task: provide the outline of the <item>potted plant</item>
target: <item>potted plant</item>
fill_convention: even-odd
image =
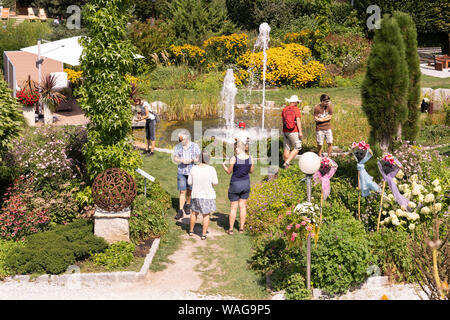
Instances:
[[[53,75],[47,75],[42,83],[39,87],[41,94],[41,99],[43,107],[44,119],[44,124],[48,124],[53,123],[53,114],[56,110],[61,101],[66,100],[66,96],[59,91],[55,90],[56,82],[56,77]]]
[[[16,93],[16,97],[22,105],[22,109],[24,117],[29,125],[34,126],[35,124],[35,108],[38,103],[40,98],[40,94],[36,85],[29,75],[28,79],[23,84],[23,88]]]

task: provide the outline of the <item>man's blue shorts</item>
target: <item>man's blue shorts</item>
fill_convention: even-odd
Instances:
[[[188,175],[186,175],[178,173],[177,176],[177,187],[179,191],[188,190],[192,190],[192,186],[188,185]]]

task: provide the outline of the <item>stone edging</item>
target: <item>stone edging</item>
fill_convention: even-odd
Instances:
[[[45,274],[33,279],[32,279],[30,275],[17,275],[5,278],[4,282],[21,281],[26,281],[40,283],[45,283],[57,285],[61,285],[90,284],[119,283],[117,282],[134,282],[143,281],[148,271],[154,256],[159,248],[160,238],[155,238],[150,249],[139,272],[129,271],[116,272],[98,273],[79,273],[71,274],[53,275]]]

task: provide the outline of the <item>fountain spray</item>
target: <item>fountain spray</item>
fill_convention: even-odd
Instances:
[[[262,102],[262,130],[264,130],[265,104],[265,83],[266,79],[267,59],[267,53],[266,53],[270,39],[269,34],[271,29],[270,26],[266,23],[262,23],[259,28],[259,35],[256,41],[255,46],[255,47],[259,47],[263,49],[263,79]]]

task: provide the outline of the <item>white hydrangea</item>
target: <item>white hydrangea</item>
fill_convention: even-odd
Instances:
[[[404,176],[404,172],[400,169],[396,175],[397,178],[402,179]]]
[[[410,223],[409,228],[411,231],[415,229],[415,224],[411,224]]]
[[[427,203],[430,203],[434,201],[435,199],[434,194],[431,193],[426,195],[424,200],[426,204]]]
[[[442,189],[441,186],[436,186],[433,190],[434,192],[439,193],[443,190]]]
[[[384,215],[387,215],[387,211],[383,210],[385,211],[382,211],[383,216]]]
[[[420,194],[421,188],[420,189],[419,185],[414,185],[416,186],[413,186],[411,193],[416,196]]]
[[[412,209],[414,209],[418,206],[413,202],[411,201],[408,203],[408,207]]]
[[[413,174],[409,179],[410,182],[417,182],[418,180],[418,176],[417,174]]]
[[[383,204],[383,208],[387,208],[386,209],[390,207],[389,203],[384,202]]]
[[[425,197],[424,196],[423,194],[419,194],[418,198],[419,202],[423,202]]]
[[[389,214],[390,218],[392,218],[396,216],[395,213],[395,211],[391,210],[390,209]]]
[[[395,213],[397,217],[401,217],[405,215],[403,210],[401,209],[397,209]]]
[[[420,212],[423,214],[429,214],[430,212],[430,211],[429,207],[426,207],[426,206],[422,208]]]
[[[435,212],[440,212],[442,209],[442,203],[437,203],[435,204],[434,204],[433,208]]]
[[[394,200],[395,198],[393,194],[389,194],[388,197],[390,200]]]
[[[432,185],[436,187],[440,185],[440,183],[438,179],[435,179],[432,183]]]
[[[400,225],[400,221],[397,219],[392,219],[392,224],[396,226]]]

